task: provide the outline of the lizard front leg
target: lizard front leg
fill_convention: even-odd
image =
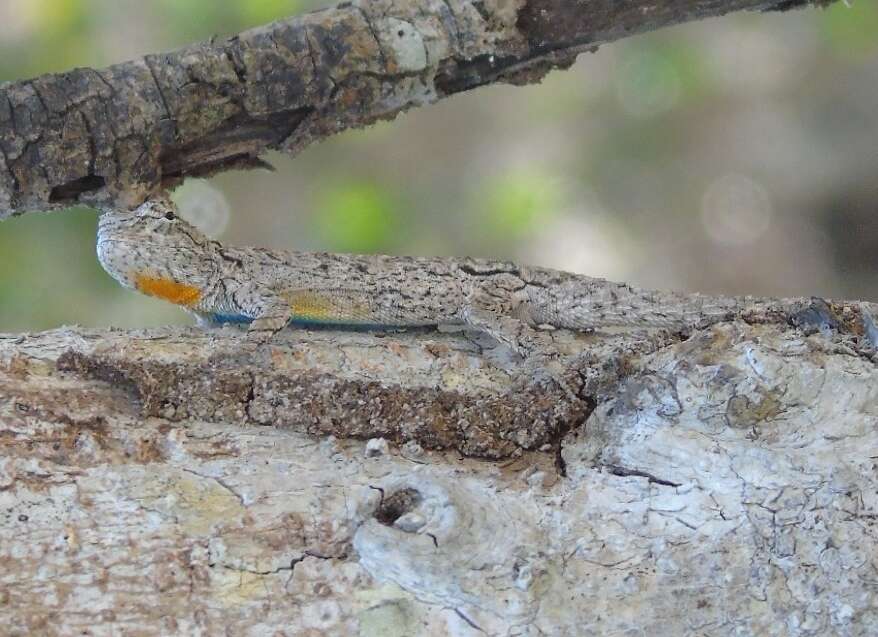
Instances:
[[[283,299],[273,297],[263,302],[253,321],[249,325],[247,334],[249,339],[262,343],[268,342],[276,334],[285,328],[294,319],[294,312],[289,303]]]

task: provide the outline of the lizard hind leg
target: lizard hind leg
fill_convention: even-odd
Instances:
[[[519,319],[504,315],[483,307],[474,306],[467,309],[463,314],[463,321],[466,326],[476,331],[486,334],[499,344],[505,347],[522,359],[528,359],[535,353],[542,349],[539,340],[540,334],[529,325]]]
[[[545,332],[538,331],[525,322],[515,318],[504,316],[483,308],[472,308],[464,314],[464,322],[469,327],[489,335],[493,340],[509,350],[518,358],[520,377],[529,385],[537,384],[546,387],[557,386],[568,398],[579,400],[579,390],[565,378],[564,361],[558,359],[547,342],[542,339],[548,338]]]
[[[520,378],[529,385],[537,384],[547,388],[554,386],[560,389],[570,399],[579,400],[579,390],[567,377],[566,363],[554,348],[552,336],[547,332],[537,329],[533,309],[527,299],[516,298],[510,303],[496,307],[492,307],[489,300],[471,297],[469,305],[463,315],[463,321],[469,327],[489,335],[493,340],[511,351],[518,357]]]

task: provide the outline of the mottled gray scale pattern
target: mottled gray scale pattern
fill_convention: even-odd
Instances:
[[[534,309],[533,320],[538,323],[544,323],[570,329],[591,329],[606,326],[640,326],[676,329],[695,327],[733,318],[744,309],[740,299],[723,300],[711,298],[666,294],[656,295],[654,291],[636,289],[626,285],[603,282],[598,286],[583,286],[579,283],[570,281],[553,288],[528,289],[528,295]]]
[[[217,315],[252,320],[251,331],[271,333],[296,320],[339,325],[412,326],[464,325],[485,332],[522,354],[533,348],[535,328],[542,325],[581,330],[612,326],[660,327],[676,329],[702,326],[734,318],[751,309],[785,311],[784,302],[771,299],[730,299],[657,293],[586,276],[504,262],[467,258],[427,258],[275,251],[221,246],[175,215],[174,205],[161,199],[147,202],[132,212],[106,211],[99,221],[98,254],[102,266],[123,285],[176,302],[208,322]]]

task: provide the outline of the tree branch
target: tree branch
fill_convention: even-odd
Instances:
[[[382,0],[357,2],[272,23],[220,42],[208,42],[98,70],[87,68],[0,85],[0,216],[69,206],[76,203],[131,207],[186,177],[263,165],[259,155],[273,149],[294,153],[317,140],[352,127],[362,127],[459,92],[495,82],[536,83],[551,69],[568,67],[581,52],[627,36],[678,23],[743,10],[764,10],[828,4],[831,0],[597,0],[586,2],[559,0]]]

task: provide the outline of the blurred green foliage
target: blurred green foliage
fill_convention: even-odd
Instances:
[[[562,195],[557,179],[540,172],[535,168],[527,169],[520,168],[487,179],[479,201],[475,203],[474,209],[483,211],[480,217],[482,237],[486,244],[497,243],[491,239],[499,236],[503,241],[518,240],[531,236],[538,225],[547,222],[549,218],[557,213],[562,200]]]
[[[370,252],[387,251],[400,246],[400,232],[405,225],[398,196],[391,187],[381,187],[378,183],[357,182],[326,184],[316,199],[315,214],[310,218],[313,231],[321,240],[322,245],[329,251],[356,252]]]
[[[29,330],[51,325],[77,323],[94,323],[97,305],[107,306],[112,298],[119,294],[119,287],[102,270],[95,256],[96,214],[92,211],[81,207],[61,214],[33,214],[5,221],[0,232],[0,299],[0,320],[3,326],[18,330]]]
[[[272,21],[280,17],[296,14],[310,3],[299,0],[268,0],[222,1],[206,2],[202,0],[156,0],[154,11],[160,12],[168,24],[174,36],[182,40],[195,40],[204,38],[206,33],[212,34],[227,35],[240,30]]]
[[[305,10],[318,3],[314,0],[149,0],[145,2],[130,0],[4,0],[5,5],[0,11],[0,47],[0,80],[37,75],[50,71],[58,72],[74,66],[104,65],[122,60],[115,57],[106,35],[119,26],[123,32],[136,25],[119,25],[114,22],[128,18],[142,25],[155,26],[149,33],[151,48],[136,53],[157,52],[214,36],[224,36]]]
[[[847,56],[864,58],[875,53],[878,48],[878,4],[873,0],[856,0],[856,4],[850,7],[841,2],[837,2],[826,10],[825,15],[820,22],[824,36],[831,45],[840,53]]]

